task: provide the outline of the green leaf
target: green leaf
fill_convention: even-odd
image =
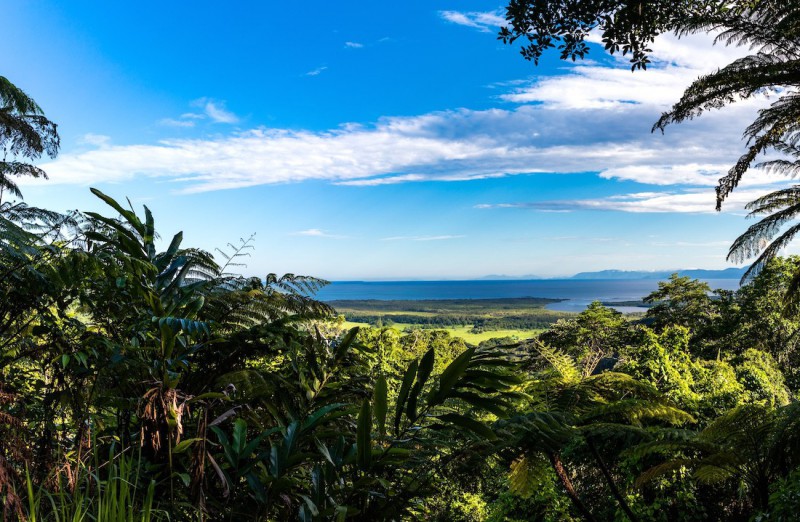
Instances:
[[[412,421],[416,419],[417,415],[417,405],[419,397],[432,371],[435,359],[435,353],[433,347],[424,354],[421,360],[415,384],[410,393],[407,408],[407,417]]]
[[[144,207],[145,215],[145,221],[144,232],[142,235],[142,239],[145,245],[148,249],[148,253],[152,259],[155,255],[154,247],[153,243],[155,238],[155,232],[153,216],[149,208],[145,205]]]
[[[468,367],[475,350],[475,346],[466,350],[452,361],[442,373],[439,380],[439,388],[431,402],[435,404],[443,402],[458,381],[464,374]]]
[[[319,515],[319,511],[317,507],[314,503],[307,495],[302,495],[302,494],[298,496],[300,496],[308,507],[313,517],[314,516],[315,517]]]
[[[449,414],[439,415],[437,418],[442,421],[448,423],[464,428],[478,435],[490,440],[496,440],[497,436],[489,427],[478,421],[469,417],[453,413],[447,413]]]
[[[365,399],[362,404],[361,410],[358,418],[357,429],[357,459],[359,467],[363,470],[369,469],[371,462],[371,440],[372,418],[371,406],[369,400]]]
[[[350,347],[354,341],[359,331],[359,327],[355,327],[351,329],[343,336],[336,349],[335,356],[334,354],[335,361],[339,361],[343,359]]]
[[[405,372],[401,386],[398,395],[396,406],[395,418],[394,423],[395,433],[398,433],[401,420],[406,401],[408,397],[412,384],[416,376],[419,363],[418,360],[414,360],[409,366]]]
[[[140,235],[145,236],[145,230],[144,226],[136,215],[132,212],[124,208],[115,200],[109,196],[108,196],[99,190],[94,188],[90,188],[90,191],[107,204],[116,210],[119,214],[125,218],[128,222]]]
[[[503,400],[496,398],[485,397],[469,391],[457,391],[452,393],[452,397],[458,398],[465,401],[472,407],[490,412],[500,417],[504,417],[507,413],[506,409],[507,405]]]
[[[381,436],[383,436],[385,432],[385,426],[388,407],[388,392],[386,379],[384,375],[380,375],[376,381],[374,391],[374,402],[375,416],[378,426],[378,430]]]
[[[245,420],[238,417],[234,422],[232,445],[240,457],[247,457],[241,454],[246,444],[247,432],[247,424]]]
[[[203,440],[200,438],[192,438],[190,439],[186,439],[182,441],[175,446],[172,451],[173,454],[177,454],[182,453],[189,449],[193,443]]]
[[[346,403],[333,403],[325,406],[308,416],[304,421],[301,428],[303,431],[312,430],[320,423],[325,420],[342,416],[348,413],[348,411],[342,411],[337,414],[330,416],[328,415],[333,411],[349,405]]]

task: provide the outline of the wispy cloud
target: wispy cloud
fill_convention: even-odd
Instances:
[[[91,133],[86,133],[79,141],[80,143],[86,145],[103,148],[109,145],[111,141],[110,136]]]
[[[236,115],[225,108],[225,102],[207,98],[201,98],[194,101],[193,105],[202,108],[204,115],[212,121],[218,123],[223,123],[232,124],[236,123],[240,120]],[[195,117],[199,115],[187,114],[183,116]]]
[[[501,11],[481,12],[463,12],[451,10],[439,11],[439,14],[443,19],[451,23],[477,29],[482,32],[497,32],[501,26],[507,25],[507,22]]]
[[[380,239],[383,241],[439,241],[457,239],[464,238],[464,235],[433,235],[431,236],[397,236],[387,237]]]
[[[600,211],[617,211],[635,213],[715,213],[715,196],[714,191],[691,189],[681,191],[669,192],[647,192],[623,194],[602,198],[562,200],[547,200],[527,202],[481,204],[475,205],[476,209],[523,209],[547,212]],[[725,209],[731,212],[741,212],[745,204],[763,194],[764,187],[735,192],[728,198]]]
[[[344,44],[345,49],[346,48],[356,49],[360,49],[364,47],[364,44],[358,42],[348,41]]]
[[[655,112],[642,107],[610,112],[599,108],[576,111],[552,111],[536,106],[524,105],[511,110],[447,111],[413,117],[385,118],[371,125],[353,125],[322,132],[261,128],[208,138],[164,140],[151,145],[112,145],[84,152],[60,155],[55,161],[43,165],[51,176],[51,183],[79,183],[121,180],[138,176],[161,177],[180,182],[183,190],[202,191],[311,180],[366,186],[427,181],[456,181],[545,172],[559,173],[600,172],[602,177],[662,185],[687,184],[709,188],[742,151],[739,132],[742,115],[734,111],[709,115],[664,136],[648,133]],[[766,181],[768,176],[747,176],[743,185]],[[596,129],[614,129],[600,134]]]
[[[333,239],[344,239],[348,236],[333,234],[331,234],[320,229],[315,228],[311,228],[306,230],[298,231],[289,235],[300,236],[313,237]]]
[[[728,247],[732,244],[733,240],[723,240],[721,241],[695,242],[685,241],[663,242],[653,242],[649,244],[652,246],[670,248],[676,247],[683,248],[711,248],[718,251],[722,247]]]
[[[190,128],[195,126],[196,122],[192,120],[186,119],[165,118],[158,121],[159,124],[162,125],[172,127]]]
[[[539,76],[525,85],[517,86],[512,92],[499,96],[504,100],[517,103],[539,103],[548,108],[560,110],[591,109],[595,108],[622,109],[631,105],[645,105],[666,107],[677,101],[685,88],[697,77],[746,54],[746,49],[719,45],[711,47],[710,36],[695,35],[679,39],[671,35],[662,35],[652,44],[654,64],[645,71],[631,72],[627,58],[617,53],[614,65],[603,65],[588,61],[566,66],[562,74],[551,76]]]
[[[215,122],[222,123],[237,123],[239,119],[236,115],[213,102],[208,102],[205,107],[205,111],[209,118]]]
[[[312,77],[320,75],[323,71],[327,70],[329,68],[326,66],[322,66],[305,73],[305,76],[310,76]]]
[[[206,98],[200,98],[192,102],[191,105],[200,109],[203,112],[188,112],[181,114],[179,118],[167,118],[161,119],[158,123],[161,125],[172,127],[191,128],[196,126],[197,122],[204,120],[209,120],[215,123],[235,124],[239,122],[239,118],[233,113],[229,111],[225,108],[225,102]]]

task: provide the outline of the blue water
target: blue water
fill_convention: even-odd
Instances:
[[[418,281],[362,282],[345,281],[332,283],[319,292],[318,298],[324,301],[348,299],[405,300],[450,299],[475,299],[533,297],[554,298],[567,300],[548,305],[548,309],[555,310],[579,312],[595,299],[606,302],[639,300],[658,288],[658,280],[503,280],[496,281],[479,280],[475,281]],[[738,279],[711,279],[706,281],[712,289],[734,290],[738,288]],[[615,307],[624,312],[641,311],[641,308]]]

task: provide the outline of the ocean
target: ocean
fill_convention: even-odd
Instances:
[[[401,281],[379,282],[344,281],[333,282],[321,290],[317,296],[322,302],[346,299],[405,300],[453,299],[477,299],[534,297],[566,299],[546,306],[552,310],[580,312],[596,299],[605,302],[633,301],[641,299],[658,288],[658,280],[485,280],[463,281]],[[710,279],[706,281],[712,289],[736,290],[739,286],[739,279]],[[641,311],[643,308],[620,306],[616,308],[622,312]]]

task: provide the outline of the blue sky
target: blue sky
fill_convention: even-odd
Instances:
[[[742,204],[782,181],[752,172],[721,213],[714,212],[714,184],[742,151],[741,132],[763,100],[749,101],[654,135],[651,125],[693,78],[741,55],[743,50],[711,46],[710,37],[660,38],[654,48],[657,63],[645,72],[631,73],[625,61],[594,49],[589,60],[572,65],[549,55],[536,67],[496,40],[502,3],[415,1],[393,4],[370,2],[205,2],[179,3],[10,0],[4,4],[4,36],[0,41],[0,73],[32,95],[59,126],[63,147],[58,159],[40,162],[52,179],[23,186],[28,203],[56,209],[101,210],[88,187],[152,208],[163,237],[183,229],[187,244],[211,250],[256,234],[246,273],[294,272],[334,279],[441,279],[481,277],[488,274],[556,276],[601,269],[723,268],[728,244],[747,226]]]

